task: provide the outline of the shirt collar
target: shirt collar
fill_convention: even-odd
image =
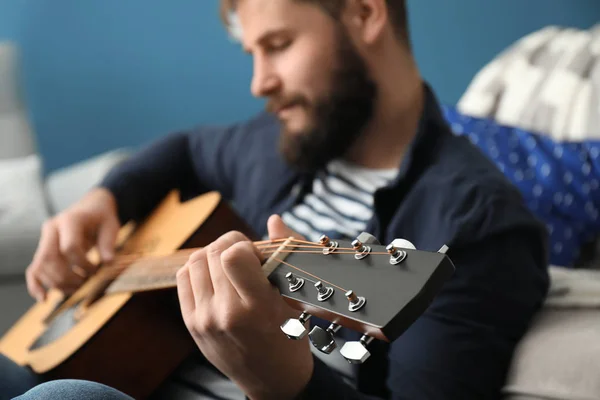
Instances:
[[[410,171],[426,163],[427,154],[431,154],[431,150],[439,145],[441,136],[448,131],[438,99],[430,86],[427,82],[423,82],[424,98],[424,103],[422,113],[417,127],[417,131],[412,141],[411,141],[399,167],[399,174],[393,182],[394,186],[401,180],[405,178]]]

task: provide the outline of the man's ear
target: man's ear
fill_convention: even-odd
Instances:
[[[385,31],[389,21],[389,15],[386,0],[347,0],[346,6],[343,13],[343,18],[351,31],[351,35],[368,45],[378,42]]]

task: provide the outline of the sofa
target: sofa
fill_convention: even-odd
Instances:
[[[25,102],[18,96],[16,50],[13,45],[0,43],[0,184],[4,188],[0,197],[0,337],[33,303],[26,290],[24,272],[36,249],[43,221],[70,206],[103,177],[107,171],[130,154],[130,149],[116,149],[44,175],[43,164],[28,117]],[[600,276],[598,271],[573,269],[551,266],[552,287],[548,301],[526,336],[521,340],[505,385],[504,400],[600,400],[600,334]],[[452,126],[460,130],[461,117]]]
[[[0,42],[0,186],[2,190],[0,194],[0,336],[33,304],[33,300],[27,293],[24,273],[31,260],[39,242],[41,226],[46,219],[63,210],[79,198],[102,178],[108,169],[127,156],[127,149],[117,149],[52,172],[48,174],[44,173],[43,160],[39,153],[25,102],[18,84],[19,68],[17,47],[11,42]]]

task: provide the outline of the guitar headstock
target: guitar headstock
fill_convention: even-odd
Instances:
[[[331,240],[323,235],[319,244],[291,239],[271,247],[270,265],[269,279],[278,289],[286,301],[303,313],[299,318],[286,321],[281,328],[290,339],[300,339],[307,334],[305,323],[312,315],[332,322],[327,331],[315,325],[309,334],[310,340],[320,351],[329,354],[336,346],[333,336],[342,326],[364,334],[360,342],[347,342],[339,352],[351,363],[362,363],[369,355],[366,345],[375,339],[391,342],[401,335],[426,309],[456,268],[446,254],[446,245],[436,252],[418,251],[407,241],[398,239],[387,245],[382,245],[370,234],[362,233],[353,241]]]

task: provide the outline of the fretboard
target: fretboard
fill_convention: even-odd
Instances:
[[[106,289],[106,293],[133,292],[137,292],[170,288],[176,287],[176,275],[178,270],[184,266],[191,254],[194,250],[181,250],[171,255],[159,257],[151,257],[137,261],[130,266],[118,275],[110,286]]]
[[[141,259],[135,262],[121,272],[117,271],[118,275],[105,291],[107,294],[125,292],[138,292],[171,288],[175,288],[177,284],[176,277],[177,271],[184,266],[190,255],[198,249],[192,249],[188,250],[182,250],[170,255],[158,257],[150,257]],[[284,252],[282,253],[280,249],[285,248],[290,248],[289,244],[293,239],[290,238],[281,244],[278,250],[276,250],[262,266],[265,276],[269,276],[280,263],[288,254]]]

